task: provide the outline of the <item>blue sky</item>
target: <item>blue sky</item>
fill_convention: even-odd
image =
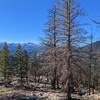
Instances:
[[[100,26],[99,26],[95,24],[94,24],[92,20],[96,20],[100,22],[100,12],[99,14],[100,10],[100,0],[79,0],[79,3],[81,7],[84,11],[86,14],[87,15],[83,17],[80,21],[83,23],[90,24],[88,26],[84,26],[84,28],[89,32],[87,33],[91,33],[92,32],[94,36],[94,41],[100,40]]]
[[[52,4],[53,4],[53,0],[0,0],[0,42],[6,41],[11,43],[12,42],[25,42],[23,43],[29,42],[33,42],[38,43],[40,39],[40,37],[43,37],[44,35],[43,30],[45,22],[46,23],[48,16],[48,9],[51,8]],[[95,39],[96,40],[100,40],[100,36],[99,34],[100,30],[99,27],[98,27],[91,22],[92,19],[95,19],[100,20],[99,16],[100,16],[99,9],[100,11],[100,0],[79,0],[79,1],[81,8],[83,8],[86,13],[86,15],[83,19],[83,16],[81,22],[91,24],[91,28],[90,26],[84,26],[89,32],[92,27],[94,33]]]

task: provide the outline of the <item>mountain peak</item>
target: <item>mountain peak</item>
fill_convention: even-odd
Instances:
[[[20,43],[23,49],[27,50],[29,52],[27,53],[32,53],[33,51],[37,51],[37,52],[41,51],[42,48],[40,48],[42,47],[37,44],[29,42],[30,43]],[[16,44],[18,43],[8,43],[8,46],[11,53],[16,51]],[[1,42],[0,45],[0,50],[1,50],[3,46],[3,42]]]

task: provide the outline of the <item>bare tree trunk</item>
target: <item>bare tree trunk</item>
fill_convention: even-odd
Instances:
[[[92,86],[91,81],[92,77],[91,76],[92,72],[91,74],[92,69],[93,59],[93,34],[91,32],[91,40],[90,53],[90,60],[89,73],[89,94],[90,96],[91,88],[91,84]]]
[[[67,3],[67,21],[68,35],[68,49],[67,47],[68,51],[69,55],[68,53],[67,67],[67,85],[66,83],[67,87],[67,99],[70,100],[71,100],[71,87],[70,89],[71,81],[71,22],[70,15],[71,17],[70,9],[70,5],[71,7],[70,2],[72,1],[68,0],[66,1]]]
[[[36,84],[37,78],[36,79],[37,76],[37,72],[35,70],[34,80]]]
[[[26,75],[26,80],[28,86],[29,84],[28,75],[27,77]]]

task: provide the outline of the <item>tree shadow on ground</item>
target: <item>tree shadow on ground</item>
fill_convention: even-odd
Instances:
[[[14,95],[16,94],[12,95],[14,94],[10,95],[12,94],[8,95],[2,96],[1,95],[0,100],[41,100],[37,97],[35,96],[31,96],[19,95]]]
[[[34,92],[34,91],[46,93],[49,92],[56,93],[60,93],[60,91],[61,93],[60,88],[58,92],[57,89],[55,90],[50,87],[40,87],[36,86],[38,87],[32,86],[15,86],[14,89],[17,90],[32,91]]]

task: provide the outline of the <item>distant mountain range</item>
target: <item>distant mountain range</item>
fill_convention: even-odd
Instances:
[[[97,41],[92,44],[93,46],[93,53],[98,54],[96,55],[100,54],[100,41]],[[90,50],[90,46],[92,45],[88,44],[90,45],[87,45],[81,48],[83,49],[84,49],[84,50],[89,52]]]
[[[42,50],[43,49],[41,45],[33,43],[21,43],[22,48],[28,51],[28,53],[32,53],[34,51],[38,52]],[[17,43],[8,43],[8,47],[11,53],[14,53],[16,51],[16,47]],[[1,50],[3,46],[3,42],[1,42],[0,45],[0,50]]]
[[[43,50],[43,46],[41,44],[29,43],[21,43],[22,48],[28,51],[28,53],[32,53],[34,51],[39,52]],[[93,43],[93,48],[95,53],[99,53],[100,55],[100,41],[97,41]],[[16,51],[16,47],[17,43],[8,43],[8,45],[10,52],[14,53]],[[89,50],[90,49],[90,45],[87,45],[81,48],[85,49],[83,50]],[[3,42],[1,42],[0,45],[0,50],[1,50],[3,46]]]

